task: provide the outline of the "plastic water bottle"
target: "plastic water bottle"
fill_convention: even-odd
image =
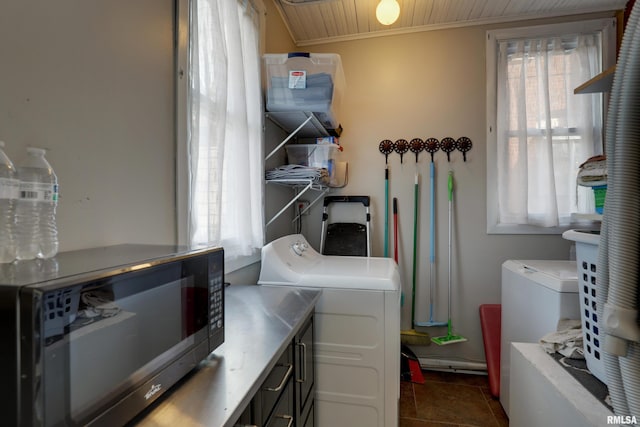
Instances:
[[[4,151],[5,142],[0,141],[0,263],[9,263],[15,260],[16,254],[16,250],[14,230],[14,221],[15,205],[19,190],[19,184],[15,167]]]
[[[27,149],[27,158],[18,165],[18,177],[20,181],[20,192],[16,207],[16,228],[15,232],[17,244],[16,259],[21,260],[40,258],[49,258],[55,256],[58,251],[58,236],[55,216],[58,197],[58,189],[57,178],[52,168],[45,158],[45,150],[31,147]]]

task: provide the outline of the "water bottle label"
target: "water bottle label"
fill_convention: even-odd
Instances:
[[[19,197],[20,185],[20,181],[16,179],[4,178],[0,178],[0,199],[16,199]]]
[[[33,182],[21,182],[19,188],[19,198],[24,200],[49,202],[50,201],[57,202],[58,198],[58,184],[49,184]]]

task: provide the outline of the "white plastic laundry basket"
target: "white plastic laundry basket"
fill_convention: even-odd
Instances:
[[[577,269],[579,284],[580,307],[582,327],[584,339],[584,353],[589,371],[601,381],[606,384],[607,380],[604,364],[600,326],[597,311],[596,297],[599,291],[597,284],[597,262],[600,233],[584,230],[569,230],[562,234],[564,239],[575,241],[576,251]]]

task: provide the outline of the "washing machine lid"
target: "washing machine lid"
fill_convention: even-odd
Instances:
[[[329,256],[323,256],[319,263],[297,274],[297,280],[291,285],[330,288],[371,290],[400,290],[399,274],[395,262],[388,258],[376,258]]]
[[[531,280],[557,292],[579,293],[578,283],[577,266],[576,261],[554,260],[509,260],[504,263],[503,266],[527,279]]]
[[[285,236],[266,245],[262,249],[261,271],[258,283],[268,285],[285,285],[305,287],[395,291],[400,291],[400,277],[398,267],[392,259],[372,257],[329,256],[321,255],[313,249],[301,234]]]

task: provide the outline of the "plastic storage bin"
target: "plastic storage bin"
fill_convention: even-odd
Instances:
[[[330,145],[306,144],[294,144],[286,146],[286,150],[289,164],[301,165],[311,167],[323,168],[327,169],[330,179],[333,180],[335,172],[335,167],[336,155],[339,146],[334,144]]]
[[[336,54],[291,53],[287,54],[264,54],[263,59],[265,68],[266,84],[266,110],[272,112],[303,111],[314,113],[325,128],[330,129],[337,129],[340,123],[337,118],[341,104],[345,83],[340,56]]]
[[[598,231],[580,230],[568,230],[561,235],[566,239],[574,241],[576,246],[576,255],[580,296],[580,307],[582,327],[584,338],[584,354],[589,371],[601,381],[606,384],[607,380],[604,363],[599,321],[597,311],[596,297],[599,291],[596,280],[598,251],[600,236]]]

